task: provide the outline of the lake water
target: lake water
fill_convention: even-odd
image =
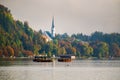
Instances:
[[[54,63],[48,63],[34,62],[31,60],[24,59],[22,60],[13,60],[9,61],[3,60],[0,61],[0,80],[120,80],[120,60],[75,60],[71,62],[67,63],[63,62],[59,62],[55,61]]]

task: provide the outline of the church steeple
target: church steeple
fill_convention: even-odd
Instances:
[[[55,35],[55,30],[54,21],[54,17],[53,15],[52,22],[51,33],[51,34],[54,39]]]

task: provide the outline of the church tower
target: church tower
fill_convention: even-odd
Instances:
[[[55,31],[54,20],[54,16],[52,19],[52,25],[51,30],[51,34],[54,39],[55,36]]]

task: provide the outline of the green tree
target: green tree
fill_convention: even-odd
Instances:
[[[106,57],[106,59],[109,55],[109,48],[107,43],[103,42],[98,42],[94,44],[95,48],[94,46],[94,52],[93,56],[100,58]]]
[[[66,53],[66,49],[64,47],[60,47],[59,49],[58,47],[58,55],[65,55]]]
[[[58,46],[54,44],[53,46],[53,50],[52,51],[53,55],[58,55]]]
[[[52,53],[49,51],[47,55],[48,57],[52,57]]]
[[[34,54],[37,55],[39,54],[40,46],[36,44],[35,46],[34,44]]]

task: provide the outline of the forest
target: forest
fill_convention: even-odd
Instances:
[[[26,21],[23,22],[19,20],[15,20],[11,13],[11,11],[6,7],[0,4],[0,57],[32,57],[36,55],[42,54],[46,54],[49,57],[53,56],[51,55],[56,55],[56,56],[69,54],[74,55],[78,58],[84,58],[82,59],[91,58],[103,59],[103,58],[107,59],[112,58],[116,58],[120,57],[120,33],[105,33],[97,31],[96,31],[90,35],[86,35],[81,33],[73,34],[70,37],[67,33],[61,34],[56,34],[55,38],[51,41],[46,42],[44,37],[43,36],[42,30],[36,31],[34,30],[30,27],[28,22]]]

